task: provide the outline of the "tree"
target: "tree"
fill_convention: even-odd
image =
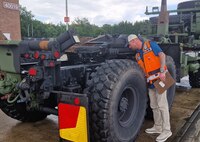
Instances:
[[[149,21],[142,21],[138,22],[136,21],[133,27],[135,28],[133,28],[134,30],[135,35],[136,34],[147,35],[151,33],[151,29]]]
[[[133,24],[130,22],[126,21],[122,21],[117,24],[111,25],[109,24],[105,24],[101,27],[98,26],[94,24],[91,24],[87,18],[75,18],[75,19],[70,26],[69,24],[69,29],[74,31],[80,36],[86,36],[95,37],[102,34],[110,34],[114,35],[125,34],[133,34],[131,33],[138,34],[147,35],[151,33],[151,29],[149,21],[144,21],[136,22]],[[66,29],[66,25],[61,23],[57,24],[57,25],[50,23],[47,24],[35,19],[34,20],[34,16],[31,11],[26,11],[28,10],[24,7],[20,7],[21,25],[21,29],[22,37],[32,37],[45,38],[56,37],[61,33],[62,33],[67,30]]]
[[[20,13],[21,27],[21,31],[22,37],[29,37],[46,38],[57,37],[57,36],[65,31],[66,31],[65,25],[61,23],[57,24],[57,25],[50,23],[46,24],[38,20],[34,19],[34,16],[31,11],[26,11],[28,10],[24,7],[21,7],[20,5]]]
[[[112,26],[108,24],[104,24],[102,27],[102,28],[104,32],[105,35],[106,33],[109,34],[113,34],[113,27]]]
[[[29,32],[31,27],[31,23],[32,19],[34,16],[31,12],[32,11],[27,11],[26,7],[21,7],[20,5],[20,13],[21,27],[21,31],[22,37],[27,36],[28,37],[29,36]]]
[[[81,36],[89,36],[94,37],[99,35],[100,34],[104,33],[102,29],[99,27],[93,24],[91,24],[87,18],[81,18],[83,19],[77,18],[72,22],[72,25],[71,23],[70,28],[74,30]]]

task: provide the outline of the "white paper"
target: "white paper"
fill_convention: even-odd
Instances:
[[[161,81],[160,80],[159,84],[161,87],[165,87],[165,84]]]

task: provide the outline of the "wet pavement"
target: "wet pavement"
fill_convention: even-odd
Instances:
[[[48,118],[40,122],[32,123],[22,123],[6,116],[1,110],[0,113],[0,142],[58,142],[58,128],[57,117],[52,115],[48,116]],[[171,125],[173,134],[172,137],[166,142],[170,142],[176,138],[177,134],[179,131],[189,119],[194,110],[196,109],[200,102],[200,89],[192,89],[188,91],[176,91],[176,95],[174,103],[172,107],[171,114]],[[155,142],[155,140],[158,135],[151,135],[144,133],[144,129],[151,127],[153,124],[153,122],[149,120],[145,120],[144,124],[138,137],[136,141],[137,142]],[[200,129],[200,115],[196,121],[195,119],[194,127],[199,127]],[[193,142],[199,142],[200,140],[199,141],[200,134],[198,133],[199,134],[195,134],[195,140],[199,140]],[[189,137],[191,136],[186,136]]]

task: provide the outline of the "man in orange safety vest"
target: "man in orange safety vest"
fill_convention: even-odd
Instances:
[[[167,69],[166,64],[165,58],[166,58],[165,54],[163,53],[161,49],[156,42],[150,41],[148,41],[148,40],[144,42],[139,39],[136,35],[132,34],[128,36],[129,48],[136,50],[136,60],[138,64],[142,69],[144,72],[147,79],[148,86],[150,102],[150,107],[152,108],[154,120],[154,126],[151,128],[145,130],[146,133],[151,134],[156,133],[160,134],[156,139],[157,142],[163,142],[167,140],[172,134],[170,126],[170,120],[168,103],[166,93],[166,91],[159,95],[153,84],[153,82],[157,80],[159,77],[163,82],[165,79],[165,73]]]

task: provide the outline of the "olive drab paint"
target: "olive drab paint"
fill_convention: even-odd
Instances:
[[[17,83],[21,81],[20,72],[20,67],[19,60],[20,60],[19,56],[19,52],[17,48],[19,48],[19,41],[8,41],[4,40],[6,41],[0,41],[0,72],[1,76],[0,81],[0,96],[2,96],[6,94],[11,93],[15,88]]]

